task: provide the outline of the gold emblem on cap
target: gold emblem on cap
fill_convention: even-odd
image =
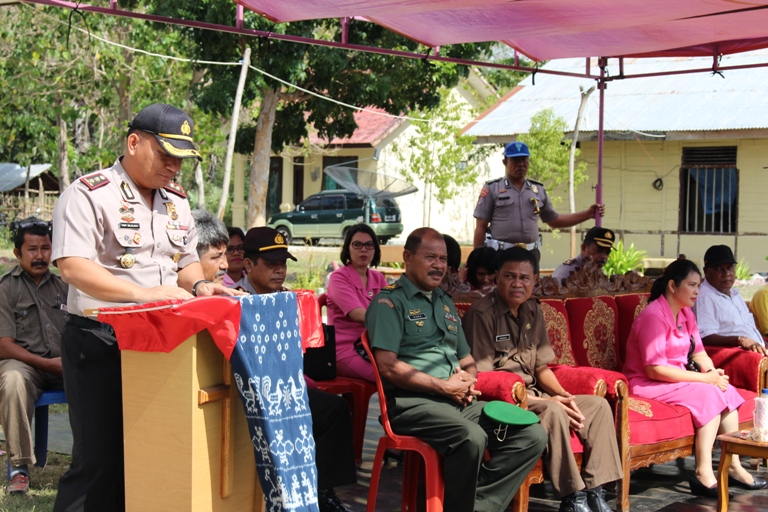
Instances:
[[[610,232],[606,232],[604,236],[609,239],[613,238],[612,237],[612,234]]]
[[[171,202],[166,202],[165,205],[167,212],[167,213],[172,220],[176,220],[179,218],[175,203]]]
[[[120,264],[122,268],[128,269],[133,267],[136,261],[135,255],[128,253],[122,255],[119,259]]]
[[[185,135],[189,135],[191,132],[191,128],[187,120],[185,120],[181,126],[181,133]]]
[[[278,245],[285,245],[285,240],[283,236],[278,232],[275,236],[274,242]]]
[[[532,189],[533,193],[537,194],[539,190],[538,189],[537,184],[536,186],[535,184],[531,186],[531,191]]]
[[[173,259],[174,263],[178,263],[181,257],[181,254],[178,252],[172,256],[172,261]]]

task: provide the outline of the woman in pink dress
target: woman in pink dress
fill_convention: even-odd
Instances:
[[[387,283],[383,274],[370,268],[379,264],[381,256],[381,250],[375,233],[368,224],[360,223],[347,229],[340,257],[344,266],[331,273],[327,291],[327,308],[328,324],[335,326],[337,359],[337,375],[376,382],[371,363],[355,349],[355,342],[360,339],[365,328],[365,314],[368,306],[373,298]]]
[[[717,498],[717,487],[712,465],[712,450],[717,434],[739,430],[737,408],[745,403],[721,368],[716,368],[704,349],[692,308],[698,295],[701,273],[693,262],[679,258],[666,268],[663,276],[654,282],[648,305],[635,319],[627,344],[627,357],[623,370],[635,395],[687,407],[692,414],[695,430],[695,475],[689,475],[691,492],[696,495]],[[742,467],[738,457],[734,455],[729,471],[732,484],[749,489],[759,489],[767,486],[764,479],[754,477]],[[699,370],[689,372],[689,352]]]

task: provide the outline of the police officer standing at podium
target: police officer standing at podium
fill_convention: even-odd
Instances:
[[[140,111],[129,125],[125,155],[119,157],[111,167],[82,177],[64,191],[54,209],[52,258],[60,269],[62,279],[69,284],[68,307],[69,316],[62,333],[62,366],[73,436],[72,465],[60,479],[54,512],[122,512],[125,508],[121,363],[117,340],[111,326],[89,318],[91,310],[101,307],[175,299],[184,299],[202,295],[238,293],[206,280],[196,251],[197,235],[184,188],[172,181],[180,169],[183,158],[202,158],[193,141],[193,121],[184,112],[170,105],[153,104]]]
[[[520,142],[511,142],[505,148],[504,153],[505,177],[486,182],[481,191],[474,213],[476,224],[474,235],[474,247],[488,246],[498,250],[502,250],[517,245],[532,251],[539,261],[540,255],[541,239],[538,226],[539,218],[551,228],[567,228],[596,217],[597,211],[602,217],[605,212],[604,205],[593,204],[586,210],[571,214],[558,214],[554,209],[548,197],[543,184],[526,178],[530,163],[530,154],[527,144]],[[490,238],[486,237],[490,227]]]

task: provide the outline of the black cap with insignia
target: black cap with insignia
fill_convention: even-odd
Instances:
[[[130,130],[138,130],[153,134],[156,138],[160,146],[167,154],[176,158],[196,158],[202,161],[202,157],[193,141],[194,124],[191,118],[183,111],[169,104],[152,104],[140,111],[129,124]]]
[[[247,233],[243,242],[243,247],[247,258],[249,253],[254,254],[270,262],[275,262],[284,261],[289,258],[297,262],[297,260],[288,250],[288,246],[285,239],[281,233],[274,229],[267,227],[256,227],[250,229]]]
[[[584,243],[588,243],[592,242],[601,247],[612,249],[615,239],[615,235],[612,230],[600,227],[592,227],[586,234],[584,238]]]

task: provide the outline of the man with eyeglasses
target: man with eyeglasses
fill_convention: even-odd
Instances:
[[[36,402],[45,390],[63,388],[60,342],[67,311],[66,307],[68,287],[59,276],[50,272],[51,251],[50,224],[32,216],[20,222],[13,235],[14,255],[19,261],[18,265],[0,277],[0,424],[5,435],[10,464],[10,477],[6,490],[11,494],[26,494],[29,489],[29,465],[36,463],[31,428],[31,424]]]
[[[98,308],[217,294],[234,294],[230,290],[205,278],[196,250],[198,237],[184,189],[171,180],[180,172],[183,158],[203,159],[194,143],[194,123],[185,112],[166,104],[153,104],[141,110],[129,124],[125,153],[110,167],[84,176],[73,182],[63,193],[55,206],[53,218],[54,232],[52,258],[59,267],[63,280],[70,285],[68,302],[69,316],[62,334],[62,364],[73,436],[72,465],[60,480],[54,508],[54,512],[123,512],[125,506],[121,362],[117,340],[112,327],[92,319]]]
[[[705,279],[699,287],[699,294],[693,309],[696,314],[700,334],[705,345],[738,347],[768,356],[763,339],[757,328],[753,317],[740,293],[734,288],[736,260],[730,247],[723,245],[714,245],[707,250],[704,257],[704,271]]]

